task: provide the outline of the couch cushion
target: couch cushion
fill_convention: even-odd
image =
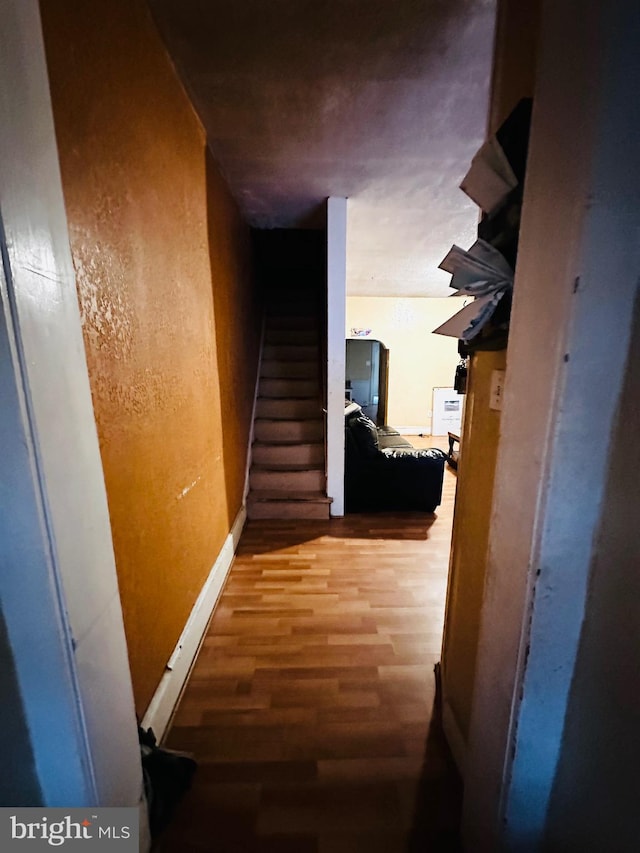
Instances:
[[[379,450],[378,443],[378,434],[376,426],[372,420],[363,413],[348,418],[348,427],[356,443],[359,453],[367,457],[376,456]]]
[[[404,448],[400,449],[387,449],[377,453],[372,459],[360,457],[357,465],[349,464],[349,454],[345,472],[345,503],[347,512],[358,512],[404,510],[413,510],[433,512],[440,502],[446,453],[436,449],[423,449]]]
[[[396,432],[384,432],[378,427],[378,443],[381,450],[388,448],[402,448],[413,449],[413,447],[409,441]]]
[[[385,448],[381,451],[387,459],[412,459],[429,460],[443,464],[447,457],[445,452],[437,448],[432,448],[416,449],[411,446],[407,447],[397,447]]]

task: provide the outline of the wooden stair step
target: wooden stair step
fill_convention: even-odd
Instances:
[[[318,471],[323,470],[323,466],[317,465],[309,465],[303,462],[295,462],[288,461],[284,462],[279,462],[257,463],[255,469],[284,472],[290,472]]]
[[[318,339],[318,333],[317,329],[295,329],[267,328],[265,331],[265,343],[268,345],[292,345],[296,346],[317,345]]]
[[[262,418],[279,419],[283,420],[294,419],[316,418],[322,414],[322,407],[319,399],[313,399],[309,398],[301,399],[290,399],[259,397],[256,406],[256,416]]]
[[[257,418],[254,425],[254,431],[255,439],[259,441],[311,441],[315,440],[319,441],[323,440],[324,431],[322,419],[318,418],[305,420],[299,419],[289,419],[285,420]]]
[[[282,398],[286,399],[295,398],[311,398],[318,399],[320,390],[318,380],[309,378],[299,377],[291,377],[286,379],[269,377],[262,377],[260,381],[259,390],[259,396],[267,398]]]
[[[292,490],[287,493],[286,498],[279,490],[259,489],[254,490],[252,489],[249,494],[253,499],[258,500],[283,501],[288,499],[299,501],[315,501],[320,500],[323,502],[331,502],[324,492],[317,490]]]
[[[318,363],[319,353],[319,348],[317,344],[297,344],[281,343],[273,344],[267,343],[263,348],[263,360],[278,360],[311,361],[316,364]]]
[[[301,467],[283,468],[274,468],[254,465],[251,470],[249,480],[251,490],[271,490],[280,492],[287,491],[313,491],[323,490],[326,486],[326,478],[324,468]]]
[[[296,361],[277,359],[263,359],[261,366],[261,378],[278,378],[282,379],[293,378],[317,378],[319,371],[318,361]]]
[[[274,499],[250,492],[247,501],[247,514],[249,519],[329,519],[331,499],[319,493],[316,497],[306,497],[302,499],[296,499],[291,497]]]
[[[285,287],[268,293],[258,399],[256,407],[251,468],[249,474],[250,491],[247,500],[247,517],[255,519],[328,519],[331,500],[326,495],[325,451],[320,382],[319,314],[316,294]]]
[[[324,463],[324,442],[266,442],[258,441],[253,443],[252,454],[253,464],[272,466],[284,466],[287,470],[290,466],[307,465],[315,465]]]

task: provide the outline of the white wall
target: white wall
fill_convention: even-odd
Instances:
[[[3,462],[0,485],[1,552],[0,597],[44,805],[138,805],[141,793],[141,774],[135,717],[105,491],[88,380],[59,170],[37,0],[8,0],[2,5],[3,21],[0,38],[0,174],[2,273],[0,277],[0,443]]]
[[[332,500],[330,512],[332,516],[344,516],[344,403],[345,357],[344,327],[345,323],[347,219],[347,199],[331,197],[327,202],[327,494]]]
[[[630,344],[631,319],[640,276],[639,114],[634,82],[640,74],[640,59],[633,40],[640,26],[638,5],[627,0],[591,0],[582,4],[579,17],[567,4],[544,3],[531,143],[507,364],[507,373],[466,778],[463,826],[467,850],[541,850],[549,812],[554,806],[553,779],[569,746],[563,746],[566,726],[572,726],[570,694],[587,607],[588,584],[599,524],[614,508],[604,501],[610,455],[619,451],[612,439]],[[623,758],[626,740],[637,739],[636,727],[622,724],[612,749]],[[604,790],[615,781],[616,761],[611,761],[605,773],[584,784]],[[573,826],[596,821],[586,797],[572,815]],[[615,806],[601,823],[615,836],[617,823]],[[583,678],[587,678],[597,660],[584,660]],[[616,688],[628,694],[628,686],[616,681]],[[576,844],[551,849],[586,849]],[[591,749],[585,736],[581,747]],[[621,603],[626,590],[618,588]]]
[[[549,850],[608,850],[630,851],[640,849],[640,821],[638,817],[638,769],[640,765],[640,740],[638,736],[640,651],[639,629],[640,597],[640,537],[638,533],[638,508],[640,504],[640,442],[628,438],[640,435],[640,303],[636,303],[635,326],[625,384],[621,395],[599,530],[596,538],[583,623],[567,708],[558,764],[551,796],[546,839]]]
[[[459,360],[456,339],[432,334],[433,330],[456,313],[463,305],[462,299],[415,297],[405,298],[347,296],[345,337],[352,337],[351,328],[371,328],[369,338],[379,340],[389,348],[389,390],[386,422],[406,432],[431,434],[433,387],[452,387],[456,366]]]

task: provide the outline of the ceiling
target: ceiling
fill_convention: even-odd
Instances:
[[[450,294],[449,276],[436,268],[453,242],[466,247],[473,242],[478,210],[457,187],[483,138],[486,123],[496,0],[149,0],[152,10],[206,129],[213,152],[247,221],[257,228],[313,226],[327,196],[348,196],[347,288],[350,295],[444,296]]]

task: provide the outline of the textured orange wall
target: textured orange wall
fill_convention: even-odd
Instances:
[[[257,356],[257,329],[248,269],[249,237],[223,182],[206,152],[204,133],[168,59],[143,1],[133,0],[42,0],[41,7],[60,159],[91,385],[107,489],[122,603],[138,713],[145,710],[194,603],[241,504]]]

